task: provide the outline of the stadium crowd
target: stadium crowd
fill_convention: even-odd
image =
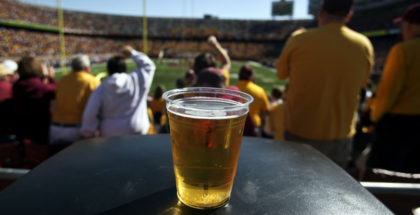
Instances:
[[[59,39],[58,34],[37,32],[19,29],[12,29],[0,27],[0,33],[1,37],[0,46],[0,58],[11,57],[15,57],[34,54],[35,55],[48,57],[56,55],[57,60],[59,53]],[[129,44],[139,50],[142,49],[142,40],[126,38],[122,39],[117,39],[102,37],[82,36],[70,35],[65,37],[66,51],[66,55],[70,56],[74,54],[88,54],[92,56],[114,53],[120,47],[124,44]],[[165,57],[171,58],[172,57],[176,58],[178,53],[196,53],[208,49],[204,42],[198,41],[158,40],[151,40],[148,45],[150,48],[150,56],[154,57],[158,56],[161,51],[165,51]],[[261,61],[267,53],[273,50],[274,43],[265,44],[261,43],[233,42],[225,42],[224,45],[229,51],[231,56],[236,59],[252,59]]]
[[[4,61],[0,67],[0,108],[3,113],[11,113],[2,116],[0,128],[1,142],[11,142],[24,150],[17,151],[26,159],[24,165],[31,167],[46,159],[50,154],[83,138],[131,134],[152,134],[169,132],[164,100],[162,98],[165,87],[160,85],[154,96],[148,95],[156,68],[150,57],[157,57],[163,50],[166,57],[179,57],[179,53],[192,53],[196,56],[184,80],[178,80],[179,86],[210,86],[242,91],[251,94],[255,100],[251,106],[245,128],[245,135],[302,142],[312,145],[344,168],[349,168],[359,157],[364,147],[357,153],[352,152],[353,145],[363,145],[357,137],[362,133],[376,138],[368,141],[372,146],[374,157],[369,160],[368,167],[413,173],[420,172],[418,157],[418,129],[420,109],[418,97],[420,82],[418,74],[419,62],[414,56],[418,56],[420,28],[420,4],[388,16],[394,18],[401,14],[403,42],[396,43],[396,36],[379,37],[371,40],[344,25],[350,20],[351,0],[341,1],[325,0],[318,21],[318,27],[307,29],[298,27],[310,27],[314,23],[307,21],[297,22],[251,21],[175,20],[186,25],[173,25],[169,19],[149,18],[151,38],[149,45],[150,51],[147,55],[135,50],[141,50],[141,39],[129,36],[141,34],[139,17],[114,16],[70,11],[65,11],[66,31],[73,33],[65,36],[66,54],[73,56],[71,63],[72,72],[56,83],[54,79],[54,69],[43,63],[41,57],[52,56],[58,58],[59,43],[57,34],[0,26],[0,58],[12,57],[18,62]],[[237,86],[230,86],[231,72],[231,58],[263,60],[278,58],[275,65],[279,79],[289,78],[289,85],[284,89],[274,88],[270,96],[254,82],[254,72],[250,65],[243,65],[239,71]],[[56,25],[56,10],[6,0],[0,2],[0,18],[52,26]],[[91,65],[89,56],[114,54],[107,62],[108,77],[100,81],[90,74]],[[369,77],[372,70],[384,71],[376,93],[370,93]],[[138,68],[128,74],[125,60],[132,57]],[[366,30],[373,29],[358,23],[362,13],[349,24]],[[0,160],[0,166],[22,166],[21,162],[17,164]],[[393,156],[399,152],[398,161],[390,162],[383,157]],[[388,28],[390,24],[377,19],[380,28]],[[395,144],[400,139],[406,142],[403,149]],[[272,41],[288,39],[284,44]],[[114,33],[125,37],[110,37]],[[327,45],[332,41],[340,41],[333,45]],[[397,85],[398,93],[391,90]],[[223,38],[225,42],[219,42],[216,38]],[[192,40],[177,40],[189,37]],[[400,126],[404,131],[394,128]],[[205,37],[207,41],[199,40]]]
[[[210,19],[191,19],[169,18],[160,18],[148,17],[148,35],[152,38],[205,38],[211,35],[215,35],[219,38],[225,39],[254,40],[262,39],[267,40],[274,40],[285,39],[292,30],[302,26],[308,27],[314,25],[313,21],[266,21],[242,20],[224,20],[222,21]],[[138,36],[142,35],[142,21],[141,17],[131,16],[123,16],[82,12],[66,10],[63,11],[65,31],[71,33],[113,35]],[[0,1],[0,19],[9,20],[20,22],[54,27],[58,26],[57,10],[56,9],[26,4],[11,0]]]

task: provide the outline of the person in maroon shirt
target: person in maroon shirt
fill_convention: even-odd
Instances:
[[[14,126],[16,134],[19,140],[28,139],[37,144],[48,144],[49,132],[49,128],[51,120],[50,103],[55,98],[56,84],[54,78],[54,70],[51,68],[47,69],[41,62],[40,60],[34,57],[23,57],[18,63],[18,68],[19,80],[13,84],[13,102],[15,115]]]

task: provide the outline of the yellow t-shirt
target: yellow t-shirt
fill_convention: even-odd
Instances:
[[[350,137],[355,134],[355,115],[358,104],[360,91],[365,85],[369,77],[373,64],[373,48],[368,38],[338,23],[331,23],[317,28],[305,31],[289,38],[276,64],[277,73],[280,79],[289,78],[289,86],[286,95],[287,100],[285,110],[285,129],[290,133],[306,139],[321,140],[335,140]]]
[[[284,140],[284,125],[283,123],[284,119],[284,115],[285,103],[276,103],[270,108],[269,119],[269,126],[270,130],[274,133],[274,139],[277,140]]]
[[[85,106],[91,94],[95,88],[99,86],[100,82],[92,75],[86,72],[80,71],[78,72],[72,72],[68,75],[63,77],[59,82],[57,86],[56,95],[55,109],[53,111],[53,122],[67,124],[80,124]]]
[[[230,82],[230,80],[229,71],[225,69],[221,69],[221,73],[222,72],[225,79],[225,87],[228,87]]]
[[[161,96],[161,98],[156,100],[155,98],[150,102],[150,106],[151,110],[153,113],[158,112],[163,112],[166,103],[164,99]]]
[[[384,114],[389,113],[409,115],[420,115],[420,37],[397,44],[393,47],[388,55],[385,67],[383,72],[381,81],[377,90],[376,96],[373,101],[371,112],[371,117],[372,121],[378,121]]]
[[[269,103],[268,98],[264,89],[250,81],[248,81],[242,80],[238,82],[237,87],[243,92],[250,94],[254,99],[253,103],[250,104],[249,110],[249,114],[256,127],[260,127],[261,125],[261,121],[260,114],[265,111],[268,111],[269,107]]]
[[[151,108],[147,108],[147,111],[150,124],[149,129],[147,134],[150,135],[157,134],[156,129],[155,129],[153,121],[154,121],[152,109]]]

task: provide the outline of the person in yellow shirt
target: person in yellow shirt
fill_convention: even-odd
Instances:
[[[208,43],[216,50],[221,64],[221,68],[220,69],[223,74],[225,80],[225,84],[224,84],[227,88],[229,85],[230,77],[229,73],[231,68],[231,63],[230,58],[226,50],[221,46],[216,37],[212,35],[208,39]],[[217,61],[216,62],[216,57],[210,52],[204,52],[200,54],[194,59],[193,69],[195,73],[196,77],[202,71],[207,68],[214,67],[216,67]]]
[[[396,19],[396,23],[401,23],[401,30],[404,41],[393,46],[388,55],[380,83],[373,101],[370,117],[373,122],[376,122],[376,139],[374,142],[368,164],[372,168],[382,168],[401,172],[420,173],[420,65],[420,4],[419,3],[410,7],[406,10],[401,18]]]
[[[160,124],[162,116],[163,115],[166,103],[162,96],[165,91],[166,91],[164,86],[162,85],[160,85],[156,87],[153,98],[150,103],[150,109],[151,109],[154,121],[153,123],[154,123],[157,128],[156,130],[159,130],[161,124]]]
[[[266,121],[268,122],[266,126],[265,127],[265,132],[269,134],[276,140],[284,140],[284,125],[283,123],[284,119],[285,99],[283,99],[283,93],[280,87],[274,87],[271,94],[272,98],[271,99],[272,101],[270,105],[269,114]]]
[[[321,4],[321,10],[318,16],[318,28],[306,30],[301,29],[289,38],[280,56],[275,65],[280,79],[289,78],[289,86],[286,96],[287,100],[284,113],[285,139],[290,141],[303,142],[311,145],[326,155],[342,167],[346,167],[351,157],[352,137],[355,132],[355,122],[360,90],[364,87],[369,77],[373,64],[373,47],[367,37],[348,28],[344,25],[351,19],[353,0],[323,0]]]
[[[71,63],[72,71],[71,73],[63,77],[59,82],[57,86],[55,107],[53,110],[53,116],[50,128],[50,144],[69,144],[82,138],[80,131],[82,116],[85,106],[93,90],[99,86],[100,82],[92,75],[90,73],[91,68],[89,59],[87,55],[79,55],[74,58]]]
[[[147,113],[149,120],[150,125],[149,129],[147,133],[148,135],[152,135],[157,134],[157,132],[154,125],[154,119],[152,110],[149,106],[147,109]]]
[[[257,129],[257,134],[260,135],[265,124],[265,116],[267,115],[269,108],[269,104],[268,97],[264,89],[254,83],[254,76],[252,68],[248,64],[241,67],[239,74],[239,81],[237,87],[243,92],[250,94],[254,99],[253,103],[250,104],[249,110],[249,114],[254,124]]]

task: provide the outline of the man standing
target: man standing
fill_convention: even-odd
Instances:
[[[321,10],[318,17],[319,27],[307,31],[300,30],[289,38],[276,64],[277,73],[280,79],[289,78],[289,87],[286,95],[287,99],[285,110],[285,139],[288,140],[308,143],[329,157],[339,165],[345,167],[350,159],[352,138],[355,132],[355,123],[359,92],[364,86],[368,80],[373,63],[373,48],[368,38],[344,26],[350,20],[353,0],[324,0],[321,4]]]
[[[250,94],[255,100],[250,104],[249,110],[249,114],[257,130],[257,135],[261,135],[263,126],[264,127],[265,123],[264,121],[269,109],[269,103],[267,95],[264,89],[254,83],[254,76],[252,68],[248,65],[245,65],[240,68],[239,77],[239,81],[237,87],[243,92]]]
[[[401,172],[420,173],[420,95],[420,4],[415,4],[407,9],[401,18],[394,20],[398,23],[401,23],[402,36],[404,41],[394,45],[389,53],[379,86],[377,90],[376,97],[374,98],[370,117],[373,122],[377,122],[376,127],[376,139],[373,145],[368,165],[373,168],[382,168]]]
[[[123,47],[122,56],[116,56],[108,60],[107,67],[109,77],[105,79],[102,83],[92,94],[89,100],[83,115],[83,121],[81,130],[84,137],[89,138],[97,136],[114,136],[132,134],[147,134],[149,130],[150,125],[147,108],[147,96],[152,83],[156,67],[153,61],[146,55],[133,49],[131,46]],[[131,57],[137,66],[136,70],[126,74],[126,68],[125,59]]]
[[[72,71],[70,74],[65,76],[59,81],[56,93],[56,99],[55,108],[53,111],[53,117],[50,129],[50,144],[67,144],[78,140],[81,138],[80,129],[83,111],[88,100],[88,99],[93,91],[100,83],[90,72],[91,68],[89,59],[87,55],[81,55],[74,58],[71,63]]]

